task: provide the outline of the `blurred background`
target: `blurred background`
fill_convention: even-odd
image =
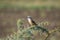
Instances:
[[[46,28],[50,30],[54,29],[55,28],[59,28],[60,26],[60,0],[0,0],[0,37],[6,37],[4,36],[8,35],[14,31],[18,30],[17,29],[17,27],[16,23],[18,19],[23,19],[24,21],[24,26],[28,26],[29,25],[26,18],[28,16],[32,16],[32,17],[36,22],[37,24],[42,25]],[[60,38],[60,37],[59,36],[59,38]]]

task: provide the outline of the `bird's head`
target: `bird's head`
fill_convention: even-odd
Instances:
[[[31,16],[27,16],[27,19],[32,19],[32,17]]]

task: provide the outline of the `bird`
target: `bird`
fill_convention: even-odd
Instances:
[[[27,16],[27,19],[30,25],[32,26],[33,25],[37,25],[35,21],[33,20],[31,16]]]

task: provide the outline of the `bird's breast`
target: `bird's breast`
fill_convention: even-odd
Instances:
[[[28,18],[28,21],[31,26],[32,24],[32,20]]]

